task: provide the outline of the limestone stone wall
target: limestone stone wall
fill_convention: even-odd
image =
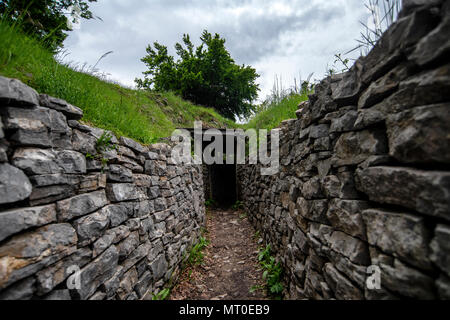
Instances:
[[[81,110],[61,100],[39,94],[19,81],[0,76],[0,299],[149,299],[171,279],[176,276],[184,255],[198,237],[205,218],[202,170],[201,166],[175,166],[170,158],[171,148],[162,144],[146,147],[130,139],[111,136],[111,143],[100,143],[107,135],[103,130],[87,126],[79,122],[83,114]]]
[[[389,299],[404,298],[427,299],[450,299],[450,49],[450,1],[404,1],[405,8],[400,18],[384,35],[381,40],[367,56],[358,60],[349,72],[329,77],[319,84],[309,101],[300,105],[297,120],[285,121],[281,127],[281,172],[274,176],[261,176],[259,166],[239,166],[239,180],[242,185],[242,197],[252,223],[260,230],[284,266],[287,297],[293,299]],[[366,279],[376,273],[381,272],[381,289],[369,290]]]

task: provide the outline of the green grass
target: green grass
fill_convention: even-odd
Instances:
[[[259,113],[252,117],[248,123],[243,126],[247,129],[251,128],[258,129],[266,129],[270,130],[276,128],[280,125],[282,121],[289,119],[296,119],[296,114],[294,113],[298,110],[298,106],[300,102],[308,100],[307,94],[293,94],[283,99],[280,103],[271,105],[265,110]]]
[[[169,137],[175,128],[186,127],[192,127],[195,120],[203,121],[204,127],[229,128],[237,127],[235,123],[221,116],[212,109],[196,106],[184,100],[172,93],[155,93],[125,88],[117,84],[103,80],[89,73],[77,71],[67,65],[59,63],[49,51],[45,50],[39,42],[22,33],[16,28],[3,21],[0,16],[0,75],[18,79],[42,93],[63,99],[80,108],[84,111],[83,122],[100,128],[109,130],[119,137],[124,136],[132,138],[145,144],[153,143],[164,137]]]

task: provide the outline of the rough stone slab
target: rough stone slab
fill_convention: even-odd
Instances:
[[[7,78],[0,76],[0,105],[9,105],[32,106],[37,106],[39,103],[39,96],[37,92],[33,89],[23,84],[20,80]]]
[[[35,280],[32,276],[28,278],[20,281],[12,285],[6,289],[0,292],[0,300],[7,300],[11,301],[16,300],[31,300],[35,291]]]
[[[384,252],[392,255],[417,267],[428,270],[432,268],[428,257],[429,253],[428,245],[429,241],[429,233],[424,223],[424,218],[405,213],[390,212],[376,209],[368,209],[363,212],[363,217],[367,230],[368,241],[370,245],[378,247]]]
[[[122,166],[111,164],[113,165],[109,165],[107,176],[108,181],[114,182],[125,183],[132,183],[133,181],[133,174],[131,170]]]
[[[381,282],[382,286],[389,290],[402,296],[417,299],[435,299],[434,281],[433,279],[417,270],[408,267],[397,259],[383,257],[384,261],[378,262],[372,257],[374,264],[379,266],[381,270]]]
[[[450,64],[439,66],[432,70],[426,70],[407,79],[401,82],[398,91],[390,96],[382,102],[374,107],[386,114],[391,114],[401,112],[412,107],[443,103],[450,101]]]
[[[388,153],[387,140],[385,133],[381,131],[364,130],[364,131],[351,132],[342,134],[336,143],[334,151],[335,155],[333,159],[334,166],[342,166],[359,164],[364,161],[369,157],[373,155],[382,155]]]
[[[119,252],[119,260],[122,261],[130,255],[139,245],[139,233],[137,232],[132,232],[129,236],[118,244],[117,243],[117,248]]]
[[[74,218],[89,214],[107,205],[108,203],[104,189],[101,191],[97,191],[92,193],[79,195],[69,199],[60,201],[57,203],[58,217],[58,221],[68,221]]]
[[[14,282],[25,278],[35,273],[41,269],[71,254],[76,250],[77,236],[75,230],[68,224],[51,224],[51,225],[39,228],[35,231],[15,236],[5,243],[0,248],[0,265],[4,266],[0,270],[0,290]]]
[[[436,281],[436,286],[438,290],[439,298],[442,300],[450,300],[450,279],[447,277],[443,275]]]
[[[83,111],[79,108],[72,105],[61,99],[56,98],[49,96],[45,94],[41,94],[39,97],[39,102],[41,106],[47,107],[61,112],[70,120],[80,120],[83,116]]]
[[[81,280],[81,289],[76,291],[76,293],[81,300],[85,300],[92,296],[101,285],[107,280],[111,278],[114,274],[118,265],[118,257],[119,257],[117,248],[114,246],[112,246],[108,249],[95,260],[86,266],[82,269],[80,274]]]
[[[120,202],[125,201],[138,200],[139,198],[139,194],[138,194],[136,186],[133,184],[120,183],[122,184],[108,184],[106,190],[109,201],[110,200],[113,202]]]
[[[326,280],[328,284],[335,294],[336,298],[342,300],[361,300],[364,298],[364,294],[354,285],[337,270],[331,263],[327,263],[324,268],[324,275]]]
[[[351,261],[356,264],[365,266],[369,264],[370,260],[368,247],[367,247],[366,243],[356,238],[350,236],[344,233],[339,231],[335,231],[331,236],[330,241],[331,249],[332,249],[346,257]]]
[[[106,234],[100,238],[93,244],[93,248],[92,257],[95,258],[97,257],[113,244],[116,237],[117,236],[113,233],[111,232]]]
[[[49,149],[21,148],[22,149],[17,149],[13,156],[12,162],[17,167],[21,169],[30,175],[39,175],[63,173],[70,174],[82,174],[86,173],[86,161],[85,156],[77,152],[68,150],[60,151],[53,151]]]
[[[0,163],[0,204],[4,204],[17,202],[23,200],[27,198],[31,195],[32,190],[32,186],[27,176],[22,171],[17,168],[6,163]]]
[[[97,154],[97,138],[87,133],[83,132],[79,130],[73,130],[72,139],[72,144],[73,150],[77,151],[85,155],[89,154],[93,156]]]
[[[388,136],[391,156],[404,163],[429,163],[433,162],[450,163],[450,103],[414,108],[404,112],[388,116],[387,121]]]
[[[449,254],[450,250],[450,227],[443,225],[438,225],[435,231],[435,237],[431,243],[431,247],[432,253],[430,259],[442,270],[450,277],[450,258]]]
[[[438,217],[450,220],[450,173],[441,171],[425,171],[399,167],[373,167],[362,170],[357,170],[357,174],[356,181],[358,190],[367,194],[371,200],[379,203],[399,205],[427,215]]]
[[[108,216],[111,224],[110,224],[112,228],[116,227],[120,225],[129,219],[134,215],[134,204],[132,203],[118,203],[120,204],[115,204],[106,206],[106,207],[101,210],[104,214]]]
[[[41,296],[50,292],[57,286],[62,283],[71,275],[69,268],[75,266],[79,268],[83,267],[92,260],[92,251],[88,248],[79,248],[76,252],[69,256],[46,268],[40,271],[36,274],[36,278],[37,294]]]
[[[100,211],[90,214],[79,219],[74,221],[73,225],[77,232],[80,246],[84,246],[92,243],[103,235],[105,231],[109,224],[109,216],[105,211],[101,210]]]
[[[125,146],[133,150],[143,154],[149,152],[148,148],[147,148],[143,146],[139,143],[129,138],[123,137],[122,136],[119,140],[120,143]]]
[[[450,31],[450,6],[447,2],[443,7],[442,12],[443,20],[439,26],[424,38],[418,43],[415,50],[408,58],[415,62],[417,65],[423,66],[447,54],[450,50],[450,41],[448,35]],[[439,2],[434,0],[431,2]]]
[[[26,230],[33,227],[39,227],[56,221],[56,212],[55,205],[53,204],[48,206],[38,207],[26,208],[11,210],[4,212],[0,212],[0,241],[2,241],[8,237],[17,233],[21,231]]]
[[[369,203],[365,201],[351,200],[346,200],[334,199],[330,202],[327,214],[327,218],[336,229],[344,232],[354,237],[356,237],[362,240],[366,240],[366,235],[364,225],[361,214],[363,210],[369,208]]]
[[[363,69],[362,60],[357,60],[350,70],[343,74],[343,80],[337,83],[337,84],[332,91],[332,97],[335,102],[340,106],[351,105],[351,104],[355,105],[358,96],[362,89],[361,82],[360,81]]]
[[[153,276],[153,279],[156,281],[162,278],[166,273],[168,269],[168,264],[164,256],[165,255],[161,255],[157,257],[153,263],[151,263],[150,268],[152,272]]]

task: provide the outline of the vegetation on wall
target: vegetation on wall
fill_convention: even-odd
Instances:
[[[144,75],[144,79],[136,79],[137,86],[159,92],[164,91],[172,91],[178,93],[185,99],[201,105],[214,108],[222,115],[230,119],[249,115],[253,109],[252,102],[256,99],[259,88],[255,81],[259,76],[254,69],[249,66],[241,66],[236,64],[225,47],[225,40],[218,34],[213,35],[205,30],[200,38],[202,44],[195,49],[188,34],[183,35],[183,44],[177,43],[175,47],[179,58],[176,62],[174,57],[168,55],[167,47],[156,42],[147,48],[147,55],[142,60],[148,68]]]

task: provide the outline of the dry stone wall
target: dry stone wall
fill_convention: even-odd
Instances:
[[[309,101],[300,105],[297,120],[285,121],[281,127],[281,170],[276,176],[261,176],[259,166],[240,166],[238,171],[242,197],[251,220],[271,245],[284,267],[287,297],[293,299],[390,299],[403,298],[426,299],[450,299],[450,47],[450,1],[417,1],[404,1],[404,9],[399,20],[389,29],[371,52],[365,57],[358,60],[349,72],[329,77],[319,84]],[[379,269],[382,287],[370,291],[367,283]]]
[[[39,94],[19,81],[0,76],[0,299],[149,299],[171,279],[177,275],[181,261],[193,243],[197,241],[205,216],[202,170],[201,166],[175,166],[170,157],[171,149],[168,145],[158,144],[147,147],[125,137],[118,139],[111,134],[110,148],[99,149],[99,139],[107,137],[104,130],[87,126],[79,122],[83,115],[81,110],[61,100]],[[103,158],[109,160],[106,168],[102,162]]]

